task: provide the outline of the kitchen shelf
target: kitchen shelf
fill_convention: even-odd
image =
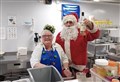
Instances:
[[[116,61],[120,61],[120,54],[115,54],[111,55],[113,54],[108,54],[107,57],[108,59]]]
[[[114,45],[118,43],[112,43],[108,42],[102,43],[97,43],[89,42],[91,43],[87,43],[94,46],[105,46]]]
[[[90,59],[90,64],[91,64],[90,68],[91,68],[95,61],[93,60],[100,58],[105,58],[105,60],[107,56],[110,49],[111,45],[117,45],[118,43],[118,39],[113,39],[115,38],[110,36],[110,32],[116,30],[114,31],[118,31],[119,28],[114,28],[116,27],[112,28],[113,27],[107,28],[108,27],[104,28],[100,28],[101,32],[101,34],[99,38],[98,37],[98,41],[97,39],[88,43],[88,46],[91,46],[90,48],[88,47],[88,53],[87,51],[88,55],[88,59]]]
[[[116,27],[112,28],[113,27],[109,28],[98,28],[101,30],[118,30],[118,27],[114,28]]]

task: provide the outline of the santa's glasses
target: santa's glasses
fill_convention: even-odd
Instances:
[[[73,24],[73,21],[66,21],[65,25],[66,24],[69,24],[67,23],[72,24]]]

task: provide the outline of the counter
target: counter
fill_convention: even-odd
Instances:
[[[28,51],[27,55],[18,56],[20,57],[18,59],[16,54],[18,53],[16,52],[7,52],[2,56],[4,57],[0,57],[0,64],[7,64],[19,62],[28,62],[31,56],[32,52],[33,51]]]
[[[4,57],[0,57],[0,75],[7,73],[10,71],[14,71],[15,69],[28,68],[28,64],[32,53],[32,51],[28,51],[27,55],[21,56],[20,55],[18,59],[16,53],[18,52],[7,52],[2,56]]]

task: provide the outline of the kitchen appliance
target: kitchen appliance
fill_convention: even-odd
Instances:
[[[23,55],[27,55],[27,47],[18,47],[18,50],[17,55],[20,55],[18,56]]]
[[[0,51],[0,57],[4,57],[3,56],[5,53],[6,52]]]

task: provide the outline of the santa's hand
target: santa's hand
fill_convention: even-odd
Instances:
[[[72,75],[71,71],[68,69],[64,69],[64,71],[63,71],[66,77],[71,77]]]
[[[85,24],[87,29],[92,30],[93,30],[94,26],[93,22],[89,21],[91,20],[85,19],[84,20],[84,24]]]

